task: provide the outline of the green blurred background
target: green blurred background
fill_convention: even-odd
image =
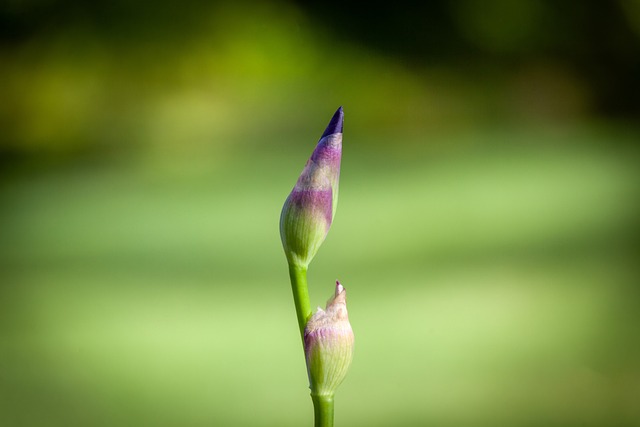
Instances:
[[[198,1],[4,0],[0,6],[0,426],[312,426],[312,412],[285,261],[277,231],[280,208],[333,112],[342,104],[346,114],[340,204],[332,230],[310,269],[311,304],[323,305],[339,278],[349,291],[351,321],[357,337],[353,368],[337,395],[336,417],[338,426],[636,426],[640,424],[640,299],[637,240],[640,229],[640,1],[568,2],[541,0],[434,1],[411,7],[392,3]]]

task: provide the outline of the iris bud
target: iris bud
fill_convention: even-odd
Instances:
[[[294,187],[285,202],[281,213],[280,224],[280,233],[285,253],[290,264],[306,269],[325,239],[336,212],[342,147],[343,111],[341,106],[334,115],[305,166]]]
[[[348,319],[348,314],[346,304],[346,290],[340,283],[336,282],[335,294],[327,303],[325,311],[319,308],[308,321],[304,333],[304,347],[312,396],[320,396],[333,397],[334,393],[345,377],[352,361],[354,342],[354,335]]]

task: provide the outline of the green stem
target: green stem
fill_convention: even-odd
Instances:
[[[310,304],[307,280],[307,268],[289,264],[289,270],[296,311],[302,342],[304,348],[304,332],[307,321],[312,314]],[[314,407],[314,413],[315,427],[333,427],[334,411],[334,403],[333,396],[322,396],[311,394]]]
[[[320,396],[311,394],[314,407],[314,427],[333,427],[334,413],[334,403],[333,396]]]
[[[307,268],[290,264],[289,265],[289,270],[297,318],[301,336],[304,344],[304,331],[308,318],[312,315],[311,311],[307,281]]]

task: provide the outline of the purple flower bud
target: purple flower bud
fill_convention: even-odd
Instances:
[[[312,395],[319,396],[333,396],[337,388],[344,379],[350,366],[352,360],[354,344],[354,335],[348,319],[348,314],[346,304],[346,289],[337,281],[335,294],[327,303],[325,311],[319,308],[308,321],[304,332],[304,344],[307,367]]]
[[[337,206],[340,166],[342,147],[343,111],[341,106],[333,116],[301,174],[294,188],[286,200],[282,210],[280,221],[280,233],[285,253],[290,263],[306,268],[313,258],[326,237],[335,214]]]

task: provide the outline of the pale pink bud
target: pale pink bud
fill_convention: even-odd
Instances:
[[[337,388],[341,384],[345,377],[352,361],[354,344],[354,335],[348,317],[346,302],[346,290],[340,283],[336,282],[335,294],[327,303],[325,311],[319,308],[308,321],[304,333],[304,343],[307,367],[312,395],[321,396],[333,396]]]

